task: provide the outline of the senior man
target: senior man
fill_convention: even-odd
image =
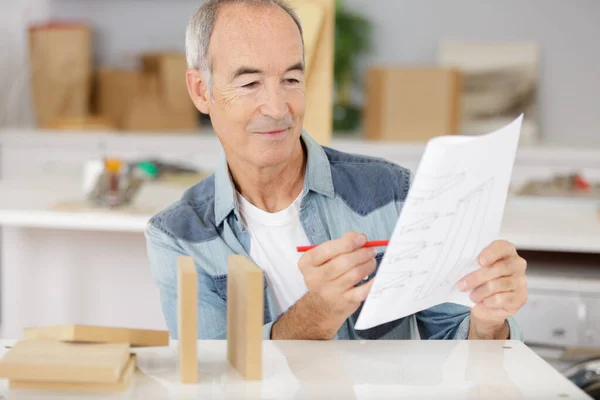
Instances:
[[[250,257],[265,273],[264,339],[409,339],[419,337],[426,339],[520,339],[522,334],[512,317],[526,301],[525,262],[509,242],[493,241],[479,256],[481,267],[459,283],[461,290],[472,290],[471,297],[476,304],[471,308],[451,303],[438,305],[404,318],[362,331],[354,328],[362,303],[367,296],[382,254],[363,246],[367,238],[382,239],[391,237],[411,181],[411,171],[381,159],[349,154],[319,146],[303,128],[305,105],[304,51],[301,24],[293,10],[282,0],[208,0],[192,16],[186,31],[186,50],[189,69],[186,76],[189,95],[200,112],[209,115],[225,155],[215,173],[188,190],[179,201],[152,218],[145,230],[153,278],[160,289],[162,308],[171,337],[177,338],[177,257],[184,255],[193,256],[198,273],[198,332],[201,339],[226,338],[227,259],[232,253]],[[295,251],[297,245],[319,244],[316,248],[301,255]]]

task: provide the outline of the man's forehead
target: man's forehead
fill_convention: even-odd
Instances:
[[[242,66],[253,66],[258,67],[258,63],[269,63],[281,68],[287,68],[292,64],[303,61],[303,49],[301,37],[299,30],[292,18],[282,9],[272,6],[252,7],[236,5],[224,7],[219,13],[209,47],[209,54],[214,68],[224,67],[229,70],[234,70]]]

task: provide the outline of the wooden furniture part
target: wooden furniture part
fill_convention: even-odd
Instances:
[[[262,270],[245,257],[237,255],[229,256],[228,265],[227,300],[227,357],[230,364],[247,380],[260,380],[262,376],[262,329],[264,321],[264,275]]]
[[[116,383],[90,383],[68,382],[42,382],[26,381],[10,380],[9,385],[10,389],[23,389],[34,390],[57,391],[93,392],[116,392],[125,391],[131,384],[136,368],[136,355],[131,355],[119,379]]]
[[[85,325],[65,325],[61,326],[37,327],[24,328],[24,339],[51,339],[61,341],[99,343],[127,343],[132,347],[147,347],[168,346],[169,342],[169,332],[162,330],[151,330]]]
[[[129,358],[130,345],[123,343],[97,344],[79,343],[67,343],[51,340],[34,339],[19,341],[3,358],[0,362],[0,376],[14,381],[60,382],[116,383],[119,379],[124,368]]]
[[[178,258],[178,326],[179,348],[179,361],[181,380],[182,383],[190,384],[198,382],[198,366],[197,343],[198,330],[197,323],[197,299],[198,293],[197,272],[193,258],[188,256],[183,256]]]
[[[394,141],[419,142],[423,143],[436,136],[458,133],[461,84],[460,72],[451,68],[419,67],[373,67],[368,70],[366,87],[367,103],[365,113],[365,134],[368,139]]]
[[[289,2],[297,12],[301,20],[304,32],[306,61],[307,65],[306,78],[306,112],[304,120],[304,127],[311,136],[322,145],[327,145],[331,142],[333,123],[333,96],[334,82],[333,78],[334,58],[335,0],[294,0]]]

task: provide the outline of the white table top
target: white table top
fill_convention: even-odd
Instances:
[[[158,399],[341,399],[345,400],[442,398],[447,399],[590,399],[587,395],[559,373],[521,342],[515,341],[265,341],[263,349],[263,381],[247,382],[226,363],[226,341],[199,341],[199,384],[187,385],[179,383],[176,341],[168,347],[137,349],[138,369],[131,386],[125,393],[96,395],[92,398],[149,400]],[[0,380],[0,395],[7,399],[52,399],[89,398],[89,395],[61,392],[45,392],[8,389],[8,380]]]
[[[68,180],[12,181],[0,180],[0,225],[23,227],[132,232],[143,232],[151,216],[179,199],[186,187],[178,185],[168,185],[150,184],[145,186],[135,200],[136,206],[146,211],[139,213],[96,211],[67,212],[53,209],[58,203],[82,200],[78,178]],[[529,197],[510,197],[506,205],[500,237],[515,243],[520,250],[566,251],[600,253],[600,202],[594,201],[559,199],[548,199]]]

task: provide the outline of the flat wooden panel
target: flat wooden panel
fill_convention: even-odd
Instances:
[[[197,321],[197,299],[198,295],[197,272],[193,258],[188,256],[178,258],[178,326],[180,374],[182,383],[198,383],[198,366],[197,343],[198,330]]]
[[[304,121],[304,127],[313,138],[322,145],[328,145],[331,141],[333,122],[333,95],[334,83],[333,79],[334,57],[335,0],[295,0],[290,3],[296,8],[301,10],[307,6],[302,3],[310,3],[322,9],[322,21],[320,26],[312,21],[321,17],[321,12],[308,12],[302,11],[299,16],[306,19],[301,21],[308,31],[304,36],[312,39],[314,32],[318,32],[317,48],[307,48],[310,58],[310,68],[306,86],[306,113]]]
[[[67,343],[51,340],[37,339],[19,341],[3,358],[0,362],[0,377],[21,381],[41,381],[115,383],[119,380],[125,365],[129,358],[129,345],[124,343],[98,344]]]
[[[117,383],[87,383],[65,382],[39,382],[19,381],[11,380],[8,386],[12,389],[43,390],[48,391],[102,392],[114,392],[125,391],[131,383],[136,367],[136,356],[132,354]]]
[[[262,376],[262,331],[264,320],[264,275],[262,270],[244,256],[235,255],[229,257],[228,266],[227,303],[227,331],[228,361],[246,380],[260,380]]]
[[[162,330],[151,330],[110,327],[87,325],[65,325],[59,326],[24,328],[24,339],[50,339],[64,341],[98,343],[127,343],[132,347],[147,347],[168,346],[169,342],[169,332]]]

